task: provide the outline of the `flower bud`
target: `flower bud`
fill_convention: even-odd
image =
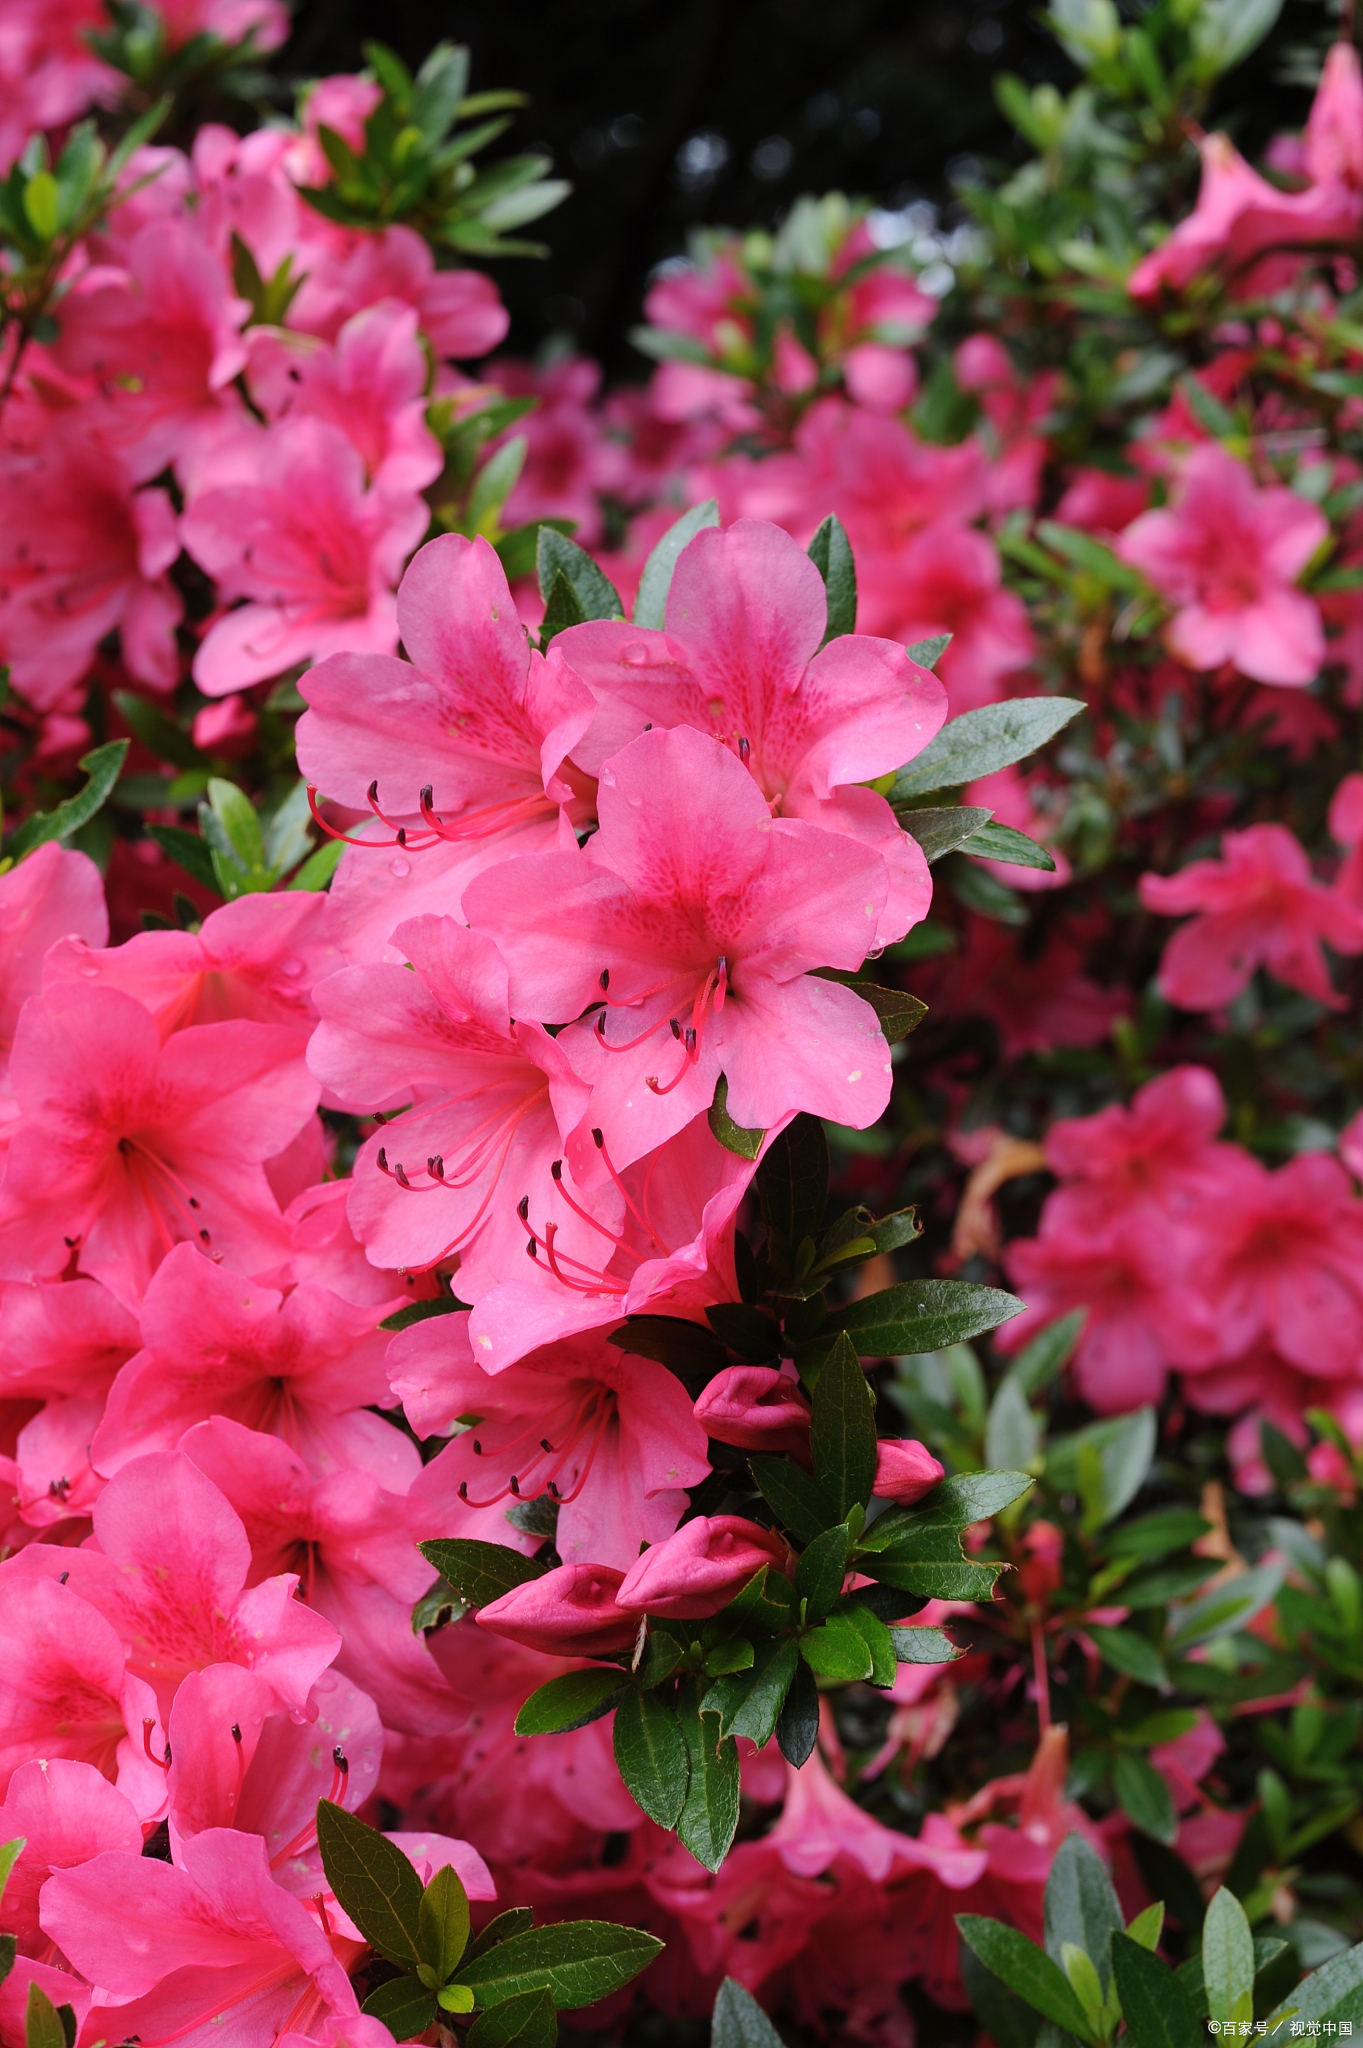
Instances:
[[[781,1570],[788,1561],[787,1547],[781,1537],[739,1516],[696,1517],[663,1542],[647,1550],[630,1569],[616,1595],[617,1606],[631,1611],[687,1620],[709,1617],[719,1611],[767,1563]]]
[[[520,1644],[550,1654],[571,1656],[600,1654],[629,1647],[636,1640],[638,1617],[620,1611],[616,1600],[624,1575],[610,1567],[578,1563],[562,1566],[509,1591],[477,1612],[475,1619],[480,1626]]]
[[[695,1416],[712,1439],[744,1449],[771,1452],[808,1453],[810,1412],[796,1377],[768,1367],[742,1365],[724,1369],[712,1379],[695,1402]]]
[[[917,1439],[881,1440],[877,1447],[877,1463],[873,1491],[876,1496],[905,1506],[917,1501],[932,1489],[944,1475],[945,1467]]]

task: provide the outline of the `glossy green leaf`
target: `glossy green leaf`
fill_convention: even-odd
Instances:
[[[877,1442],[874,1393],[849,1338],[840,1337],[820,1369],[812,1397],[811,1446],[816,1479],[844,1518],[853,1506],[865,1506],[871,1498],[877,1466]]]
[[[869,1679],[873,1669],[872,1650],[865,1637],[843,1613],[834,1613],[824,1623],[805,1632],[800,1639],[800,1655],[818,1677],[840,1684]]]
[[[567,536],[543,524],[539,531],[536,562],[537,578],[542,599],[547,603],[557,576],[563,575],[571,587],[585,620],[623,618],[623,608],[615,588],[588,554]]]
[[[1053,1959],[1013,1927],[981,1916],[958,1915],[955,1922],[965,1942],[994,1976],[1046,2018],[1086,2042],[1092,2038],[1084,2010],[1063,1971]]]
[[[836,515],[830,514],[825,518],[809,544],[808,553],[823,578],[827,597],[827,624],[821,645],[834,638],[856,632],[857,587],[854,557],[847,535]]]
[[[573,1671],[546,1682],[530,1695],[517,1713],[514,1728],[518,1736],[569,1732],[605,1716],[629,1689],[627,1676],[616,1667]]]
[[[754,1480],[767,1503],[780,1522],[799,1542],[808,1543],[840,1521],[836,1509],[813,1476],[787,1459],[764,1454],[754,1454],[748,1461]]]
[[[460,1878],[452,1865],[445,1865],[433,1875],[422,1894],[418,1916],[417,1942],[422,1961],[434,1971],[441,1985],[452,1977],[467,1946],[470,1926],[468,1898]]]
[[[914,760],[900,770],[890,797],[893,802],[974,781],[1021,760],[1042,747],[1086,707],[1080,699],[1035,696],[984,706],[949,721]]]
[[[1124,1917],[1105,1866],[1083,1836],[1076,1832],[1067,1836],[1056,1853],[1044,1893],[1045,1947],[1052,1959],[1061,1963],[1064,1944],[1072,1944],[1086,1954],[1096,1970],[1102,1995],[1106,1999],[1111,1978],[1110,1959],[1111,1936],[1124,1927]]]
[[[665,622],[666,604],[677,562],[682,551],[701,530],[720,525],[717,501],[711,499],[682,515],[657,543],[646,560],[640,579],[633,612],[633,623],[644,628],[663,629]]]
[[[466,1967],[474,1958],[485,1954],[497,1944],[525,1931],[534,1924],[533,1910],[523,1907],[507,1909],[495,1916],[471,1941],[463,1959]]]
[[[511,1938],[461,1966],[461,1980],[475,1990],[479,2005],[494,2006],[525,1992],[547,1990],[558,2009],[579,2009],[611,1994],[636,1977],[662,1949],[664,1943],[641,1930],[606,1922],[582,1921],[534,1928]]]
[[[333,1801],[319,1800],[316,1818],[318,1844],[327,1881],[340,1904],[373,1948],[391,1962],[414,1967],[423,1960],[419,1939],[419,1921],[422,1884],[409,1858],[379,1831],[364,1824]]]
[[[1215,2021],[1234,2022],[1252,2019],[1255,1963],[1253,1935],[1243,1908],[1234,1894],[1221,1885],[1209,1903],[1203,1925],[1201,1953],[1202,1970],[1210,2017]]]
[[[1123,1931],[1112,1936],[1112,1962],[1115,1985],[1133,2048],[1205,2048],[1206,2036],[1182,1984],[1171,1969]]]
[[[866,1606],[854,1599],[848,1602],[841,1611],[841,1616],[865,1641],[871,1657],[871,1667],[868,1674],[869,1682],[880,1688],[890,1688],[895,1684],[898,1663],[895,1640],[890,1628]]]
[[[1356,2038],[1363,2029],[1363,1944],[1359,1944],[1333,1957],[1298,1984],[1268,2021],[1268,2040],[1277,2048],[1290,2039],[1293,2019],[1302,2022],[1307,2033],[1317,2024],[1349,2022]]]
[[[467,2037],[467,2048],[555,2048],[558,2038],[558,2023],[553,1997],[546,1988],[519,1993],[491,2007],[477,2018]]]
[[[798,1661],[794,1670],[785,1702],[777,1719],[775,1734],[782,1755],[797,1768],[803,1765],[813,1751],[818,1734],[819,1716],[819,1696],[813,1674],[803,1661]]]
[[[840,1596],[846,1571],[848,1531],[845,1525],[839,1522],[815,1538],[804,1551],[797,1564],[795,1582],[797,1596],[806,1603],[807,1620],[817,1622],[827,1615]]]
[[[459,1538],[427,1540],[418,1546],[426,1558],[471,1607],[486,1606],[510,1590],[544,1575],[545,1566],[506,1546]]]
[[[1035,2048],[1042,2028],[1041,2016],[1006,1987],[965,1943],[960,1945],[960,1969],[970,2005],[997,2048]]]
[[[784,2048],[783,2040],[752,1995],[732,1979],[726,1977],[719,1990],[713,2011],[711,2031],[711,2048]]]
[[[993,1329],[1023,1311],[1024,1304],[1004,1291],[963,1282],[939,1280],[918,1280],[899,1284],[846,1305],[828,1317],[829,1336],[841,1331],[848,1334],[861,1357],[890,1357],[936,1351]]]
[[[746,1736],[760,1749],[771,1738],[795,1675],[799,1654],[796,1642],[788,1637],[773,1640],[759,1652],[752,1670],[716,1679],[701,1701],[701,1714],[718,1716],[722,1736]]]
[[[732,1738],[721,1737],[717,1717],[700,1712],[705,1681],[690,1679],[683,1688],[677,1712],[688,1755],[689,1777],[686,1797],[676,1827],[677,1836],[705,1868],[715,1872],[723,1861],[736,1833],[739,1815],[739,1768],[737,1750]]]
[[[917,809],[904,807],[896,813],[901,828],[917,841],[928,863],[932,864],[968,842],[992,817],[992,811],[980,806],[947,806]]]
[[[617,1708],[613,1734],[615,1760],[625,1785],[641,1810],[661,1827],[675,1829],[687,1797],[690,1772],[688,1749],[676,1711],[656,1695],[630,1686]]]
[[[1054,873],[1056,866],[1054,858],[1046,848],[1024,833],[995,821],[982,825],[959,849],[971,858],[981,858]]]
[[[750,1160],[758,1158],[765,1138],[765,1131],[740,1126],[729,1116],[727,1108],[728,1078],[721,1073],[707,1117],[711,1133],[724,1148],[737,1156]]]

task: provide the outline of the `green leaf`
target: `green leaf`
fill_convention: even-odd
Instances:
[[[1156,1901],[1133,1918],[1125,1930],[1129,1937],[1154,1954],[1157,1950],[1163,1929],[1165,1910],[1164,1901]]]
[[[902,1283],[849,1304],[828,1317],[829,1333],[847,1332],[862,1357],[901,1356],[941,1350],[989,1330],[1023,1312],[1024,1304],[1001,1290],[956,1281],[919,1280]]]
[[[168,717],[164,710],[147,699],[127,691],[115,691],[112,698],[123,720],[157,759],[187,770],[204,766],[204,757],[190,735]]]
[[[1043,544],[1110,588],[1140,594],[1146,587],[1139,572],[1120,560],[1111,550],[1086,532],[1048,520],[1038,522],[1037,536]]]
[[[1110,1531],[1103,1541],[1104,1554],[1111,1559],[1156,1557],[1187,1546],[1209,1532],[1211,1524],[1193,1510],[1176,1508],[1157,1511]]]
[[[962,1944],[960,1950],[960,1968],[970,2005],[997,2048],[1035,2048],[1041,2026],[1040,2016],[1013,1993],[988,1969],[968,1946]]]
[[[35,1979],[31,1979],[28,1986],[24,2020],[25,2036],[25,2048],[67,2048],[66,2035],[58,2010]]]
[[[865,1506],[871,1500],[877,1465],[877,1442],[874,1393],[851,1342],[842,1335],[821,1367],[812,1398],[811,1445],[815,1477],[843,1518],[855,1506]]]
[[[956,787],[981,778],[1027,757],[1045,744],[1086,707],[1081,700],[1053,697],[1030,697],[981,707],[948,722],[915,760],[900,769],[889,798],[893,804],[940,789]]]
[[[988,1471],[946,1477],[918,1502],[908,1507],[891,1509],[877,1519],[861,1540],[864,1546],[897,1547],[910,1536],[936,1530],[961,1530],[999,1514],[1035,1485],[1028,1473],[1016,1471]]]
[[[906,808],[896,813],[901,827],[918,842],[930,865],[970,841],[991,820],[992,812],[980,806],[948,806],[918,809]]]
[[[467,2048],[554,2048],[558,2038],[558,2023],[553,1998],[547,1988],[514,1995],[479,2015],[467,2037]]]
[[[475,1990],[479,2004],[493,2007],[525,1992],[547,1990],[558,2009],[577,2009],[597,2002],[632,1981],[661,1951],[664,1943],[641,1930],[605,1922],[583,1921],[533,1928],[510,1938],[461,1966],[461,1980]]]
[[[468,1309],[468,1305],[460,1302],[453,1296],[443,1295],[431,1300],[410,1302],[381,1321],[378,1327],[383,1331],[396,1333],[431,1318]]]
[[[733,1840],[739,1817],[739,1764],[733,1738],[721,1738],[716,1717],[701,1714],[703,1680],[687,1680],[679,1701],[678,1716],[688,1755],[689,1780],[686,1798],[675,1829],[680,1840],[706,1869],[717,1872]]]
[[[1145,1888],[1164,1901],[1167,1909],[1191,1938],[1196,1938],[1203,1923],[1205,1906],[1198,1880],[1185,1861],[1166,1845],[1145,1834],[1135,1833],[1129,1839]]]
[[[631,1317],[606,1340],[626,1354],[653,1359],[666,1365],[681,1378],[706,1381],[729,1363],[724,1346],[704,1327],[681,1318],[642,1315]]]
[[[808,553],[823,578],[827,597],[827,623],[821,646],[834,638],[854,633],[856,628],[857,602],[856,572],[853,553],[845,531],[835,514],[825,518],[809,544]]]
[[[1182,1564],[1174,1564],[1124,1581],[1119,1589],[1122,1603],[1132,1610],[1140,1611],[1186,1598],[1222,1569],[1218,1560],[1192,1559]]]
[[[1126,1749],[1118,1751],[1112,1766],[1113,1786],[1120,1804],[1135,1828],[1167,1846],[1175,1840],[1179,1824],[1165,1779],[1143,1754]]]
[[[1124,1928],[1124,1917],[1105,1866],[1086,1840],[1076,1832],[1066,1837],[1056,1854],[1044,1893],[1045,1947],[1054,1961],[1061,1962],[1063,1944],[1072,1944],[1086,1954],[1096,1969],[1103,1998],[1107,1997],[1111,1979],[1110,1944],[1113,1933]]]
[[[1068,1363],[1083,1327],[1087,1312],[1080,1308],[1050,1324],[1027,1344],[1013,1360],[1008,1377],[1016,1382],[1029,1399],[1041,1391]]]
[[[414,1605],[412,1612],[412,1628],[414,1634],[423,1634],[427,1631],[437,1629],[462,1617],[466,1610],[466,1605],[442,1577],[437,1577],[430,1588]]]
[[[1088,1623],[1086,1631],[1098,1647],[1104,1662],[1117,1671],[1157,1690],[1167,1689],[1169,1684],[1168,1674],[1156,1648],[1150,1639],[1133,1630]]]
[[[676,1712],[654,1694],[631,1687],[617,1710],[614,1728],[614,1758],[623,1780],[639,1808],[662,1828],[675,1829],[687,1797],[690,1770],[687,1746]]]
[[[545,1683],[529,1696],[516,1716],[514,1731],[518,1736],[568,1732],[603,1717],[615,1705],[627,1688],[627,1678],[617,1667],[569,1672]]]
[[[415,1976],[407,1975],[390,1980],[369,1993],[361,2007],[362,2012],[381,2021],[392,2033],[398,2042],[416,2039],[434,2022],[438,2011],[434,1993],[422,1985]]]
[[[26,1846],[27,1838],[19,1836],[0,1846],[0,1899],[3,1899],[3,1894],[18,1858]]]
[[[441,1985],[450,1980],[466,1950],[470,1927],[468,1898],[460,1878],[452,1865],[445,1865],[434,1874],[422,1893],[418,1916],[417,1943],[421,1958],[436,1974]]]
[[[719,1715],[721,1737],[747,1737],[760,1749],[771,1739],[795,1674],[799,1655],[796,1642],[789,1637],[773,1640],[759,1652],[753,1670],[718,1678],[701,1700],[701,1715]]]
[[[63,800],[49,813],[35,814],[18,827],[10,840],[5,852],[17,862],[47,841],[67,839],[96,815],[111,794],[121,772],[131,742],[120,739],[94,749],[80,759],[79,765],[87,775],[86,786],[74,796]]]
[[[888,987],[876,981],[842,977],[827,970],[823,978],[836,979],[874,1010],[886,1043],[892,1045],[899,1042],[916,1028],[927,1013],[927,1003],[905,991]]]
[[[1253,1936],[1243,1908],[1235,1895],[1222,1886],[1211,1898],[1203,1924],[1201,1960],[1210,2018],[1226,2022],[1252,2019],[1255,1964]]]
[[[528,445],[525,435],[517,435],[497,449],[478,473],[468,498],[468,518],[476,532],[493,527],[518,480],[525,461]]]
[[[819,1722],[819,1698],[814,1676],[803,1661],[798,1661],[792,1676],[789,1691],[777,1721],[775,1733],[779,1748],[787,1761],[797,1768],[803,1765],[813,1751],[817,1739]]]
[[[836,1510],[814,1478],[788,1459],[765,1454],[753,1454],[748,1461],[755,1483],[781,1524],[801,1543],[809,1543],[839,1521]]]
[[[1272,29],[1281,11],[1282,0],[1202,0],[1202,4],[1190,23],[1193,46],[1199,56],[1217,73],[1229,71],[1254,49]]]
[[[571,539],[546,524],[539,529],[536,560],[537,575],[541,596],[547,605],[555,581],[560,574],[566,578],[576,598],[584,620],[614,619],[623,618],[623,606],[614,587],[588,554]]]
[[[990,1972],[1047,2019],[1086,2042],[1092,2038],[1084,2010],[1059,1965],[1018,1930],[982,1916],[958,1915],[955,1922],[965,1942]]]
[[[484,1955],[497,1944],[529,1929],[534,1923],[533,1910],[523,1907],[507,1909],[495,1916],[471,1942],[463,1960],[466,1967],[476,1957]]]
[[[906,649],[909,659],[919,666],[931,670],[935,669],[954,637],[950,632],[928,637],[908,645]]]
[[[1043,1434],[1041,1420],[1029,1407],[1020,1383],[1009,1374],[1001,1383],[992,1401],[986,1425],[985,1457],[988,1465],[1015,1468],[1027,1467],[1039,1453]]]
[[[1308,2028],[1317,2023],[1349,2021],[1357,2037],[1363,2022],[1363,1943],[1333,1957],[1299,1983],[1269,2021],[1267,2038],[1270,2043],[1281,2044],[1289,2040],[1292,2019],[1304,2022]]]
[[[915,1664],[941,1664],[957,1660],[965,1654],[941,1629],[930,1626],[896,1626],[889,1629],[897,1661]]]
[[[547,1567],[509,1547],[468,1539],[432,1539],[418,1544],[423,1555],[472,1608],[488,1605],[508,1591],[543,1575]]]
[[[845,1614],[835,1612],[823,1625],[807,1630],[800,1638],[800,1652],[805,1661],[818,1677],[840,1684],[869,1679],[873,1670],[873,1655],[868,1641]]]
[[[23,193],[23,210],[35,234],[44,242],[52,241],[61,227],[61,205],[59,189],[56,180],[49,170],[39,170],[28,180]]]
[[[765,1130],[746,1128],[735,1123],[727,1111],[728,1084],[726,1075],[721,1074],[717,1083],[714,1098],[707,1114],[710,1132],[723,1147],[737,1156],[750,1160],[757,1159],[765,1137]]]
[[[409,1858],[380,1832],[364,1824],[333,1801],[319,1800],[316,1818],[318,1844],[327,1881],[336,1898],[371,1946],[391,1962],[414,1967],[423,1960],[418,1939],[422,1884]]]
[[[711,2048],[785,2048],[782,2039],[755,1999],[733,1979],[725,1977],[717,1995],[712,2017]]]
[[[828,1614],[841,1594],[846,1568],[849,1534],[847,1527],[839,1522],[816,1537],[804,1551],[797,1565],[795,1583],[797,1596],[807,1603],[808,1618],[815,1623]]]
[[[539,644],[542,651],[547,649],[553,638],[560,632],[585,622],[586,615],[568,578],[560,571],[554,578],[541,620]]]
[[[802,1112],[773,1141],[754,1176],[761,1210],[769,1238],[768,1258],[779,1275],[790,1278],[794,1270],[793,1262],[805,1239],[813,1247],[822,1225],[827,1202],[830,1166],[827,1141],[822,1121]]]
[[[897,1675],[897,1657],[894,1637],[889,1627],[863,1603],[853,1599],[841,1611],[841,1616],[863,1637],[871,1656],[870,1684],[887,1690],[894,1685]]]
[[[720,1303],[708,1305],[705,1312],[708,1323],[725,1345],[750,1362],[757,1363],[774,1362],[780,1351],[780,1332],[771,1316],[755,1306],[744,1303]]]
[[[983,858],[1054,873],[1056,866],[1054,858],[1042,845],[1016,829],[996,822],[990,822],[980,827],[959,849],[972,858]]]
[[[1286,1570],[1284,1562],[1255,1567],[1218,1587],[1187,1607],[1170,1613],[1170,1647],[1181,1655],[1196,1646],[1241,1629],[1275,1597],[1281,1586]]]
[[[665,626],[666,604],[678,558],[685,547],[700,531],[720,525],[717,500],[711,499],[686,513],[669,528],[649,554],[641,575],[633,612],[633,624],[644,628],[661,629]]]
[[[1112,1961],[1115,1986],[1134,2048],[1204,2048],[1206,2036],[1185,1990],[1173,1971],[1126,1933],[1117,1932],[1112,1936]]]
[[[148,824],[146,828],[147,836],[162,847],[169,857],[193,879],[217,893],[221,893],[210,847],[202,836],[179,826]]]
[[[1046,1474],[1059,1491],[1079,1493],[1085,1500],[1085,1524],[1095,1529],[1113,1520],[1140,1490],[1153,1459],[1156,1441],[1156,1421],[1154,1407],[1145,1407],[1125,1416],[1093,1424],[1072,1434],[1052,1440],[1046,1452]],[[1084,1460],[1091,1452],[1096,1476],[1097,1498],[1090,1504],[1083,1482]]]

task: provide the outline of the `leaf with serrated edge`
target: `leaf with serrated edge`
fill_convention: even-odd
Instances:
[[[423,1960],[417,1938],[422,1884],[409,1858],[380,1832],[364,1824],[333,1801],[319,1800],[316,1818],[318,1844],[327,1881],[336,1898],[371,1946],[391,1962],[414,1966]]]
[[[613,1735],[615,1761],[625,1784],[642,1812],[664,1829],[675,1829],[685,1803],[689,1781],[688,1749],[675,1711],[655,1695],[630,1687],[617,1709]]]

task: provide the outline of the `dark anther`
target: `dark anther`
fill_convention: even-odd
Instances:
[[[333,1750],[333,1761],[336,1768],[343,1774],[348,1775],[349,1766],[347,1758],[338,1744]]]
[[[602,970],[599,979],[599,984],[604,992],[609,988],[610,972],[608,968]]]
[[[593,1128],[591,1135],[595,1146],[599,1149],[603,1148],[604,1144],[603,1131],[599,1128]]]
[[[557,1184],[562,1181],[562,1175],[563,1163],[562,1159],[556,1159],[551,1164],[551,1176]]]
[[[377,779],[374,779],[369,786],[367,793],[368,801],[372,804],[377,803],[378,784]]]
[[[240,1726],[234,1723],[231,1727],[231,1736],[235,1744],[241,1745],[243,1739],[242,1732]]]
[[[510,1476],[509,1483],[510,1490],[513,1496],[520,1498],[520,1490],[518,1478],[515,1474]]]
[[[523,1224],[528,1222],[529,1194],[523,1196],[517,1206],[517,1212]]]
[[[675,1040],[681,1041],[682,1036],[682,1028],[678,1019],[674,1018],[669,1019],[669,1027]]]

